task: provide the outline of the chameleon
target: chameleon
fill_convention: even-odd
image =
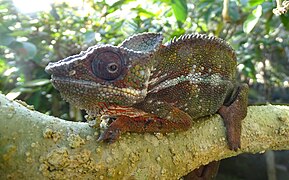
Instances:
[[[226,129],[226,134],[229,148],[236,151],[240,147],[241,122],[247,115],[247,103],[248,85],[237,83],[236,78],[237,61],[236,54],[230,45],[220,38],[203,34],[187,34],[163,44],[163,34],[147,32],[130,36],[118,46],[110,45],[98,45],[92,46],[76,55],[71,56],[59,61],[49,63],[45,69],[51,76],[52,83],[64,99],[75,106],[86,111],[90,116],[94,117],[99,115],[108,117],[112,119],[105,130],[98,139],[102,141],[113,143],[125,132],[159,132],[163,133],[170,132],[186,131],[192,126],[193,122],[203,117],[218,113],[223,118]]]

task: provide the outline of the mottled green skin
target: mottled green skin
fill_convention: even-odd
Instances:
[[[184,36],[164,47],[159,50],[156,56],[156,70],[153,71],[151,78],[157,78],[163,74],[167,74],[166,76],[150,86],[148,87],[152,93],[147,94],[147,98],[157,99],[161,101],[165,101],[170,103],[189,114],[194,119],[211,114],[216,113],[221,106],[227,101],[229,101],[232,94],[235,88],[236,58],[234,51],[222,40],[202,35],[193,35],[189,36]],[[164,88],[159,85],[161,83],[167,82],[169,87]],[[176,81],[177,85],[169,85]]]
[[[108,115],[114,119],[99,139],[114,142],[120,134],[127,131],[138,132],[163,132],[182,131],[190,128],[194,119],[213,114],[218,112],[223,117],[227,130],[228,139],[230,148],[236,150],[240,145],[241,121],[246,115],[247,97],[247,85],[237,86],[235,81],[236,67],[236,57],[232,48],[221,39],[204,35],[185,35],[164,45],[162,43],[162,35],[157,33],[143,33],[128,38],[119,46],[104,45],[94,46],[85,51],[55,63],[50,63],[45,70],[52,74],[52,83],[60,92],[64,99],[80,108],[86,110],[92,117],[98,114]]]

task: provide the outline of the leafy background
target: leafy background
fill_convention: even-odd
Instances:
[[[223,0],[202,0],[198,1],[188,0],[150,0],[146,1],[136,0],[79,0],[75,3],[70,3],[76,1],[56,1],[49,5],[49,11],[41,11],[30,13],[24,13],[10,0],[0,0],[0,90],[10,99],[20,99],[34,106],[35,109],[41,112],[71,120],[83,121],[84,113],[72,107],[61,99],[60,95],[52,86],[49,80],[49,75],[43,70],[49,61],[56,61],[71,55],[76,54],[90,46],[99,43],[116,45],[132,34],[143,32],[163,32],[166,42],[175,36],[179,36],[186,33],[204,33],[214,35],[222,38],[229,42],[237,52],[238,61],[239,81],[248,83],[250,87],[250,104],[263,104],[267,103],[284,104],[289,104],[289,13],[277,16],[271,12],[276,6],[276,2],[272,0],[230,0],[228,12],[223,12]],[[275,168],[277,179],[289,179],[289,161],[288,152],[275,152],[275,162],[265,162],[265,155],[244,155],[224,161],[217,179],[267,179],[266,166],[271,163]],[[261,172],[252,174],[252,171]]]

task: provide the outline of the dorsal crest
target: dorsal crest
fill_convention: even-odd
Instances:
[[[193,43],[197,45],[198,44],[205,47],[206,45],[210,45],[212,47],[219,49],[223,49],[225,53],[226,52],[229,53],[234,58],[232,59],[236,59],[236,55],[234,50],[233,49],[227,42],[222,39],[217,37],[204,34],[184,34],[186,35],[181,35],[181,36],[177,38],[175,37],[171,39],[172,40],[165,44],[168,46],[180,45],[180,44],[189,42]],[[205,52],[205,49],[204,50]]]

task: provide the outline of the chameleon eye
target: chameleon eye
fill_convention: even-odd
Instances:
[[[112,80],[116,79],[120,75],[122,71],[122,67],[123,63],[122,58],[116,53],[108,51],[107,51],[99,54],[95,57],[92,63],[92,69],[94,74],[98,77],[105,80]]]
[[[108,64],[107,67],[107,71],[111,73],[113,73],[117,72],[118,68],[118,64],[117,64],[113,62],[113,63]]]

